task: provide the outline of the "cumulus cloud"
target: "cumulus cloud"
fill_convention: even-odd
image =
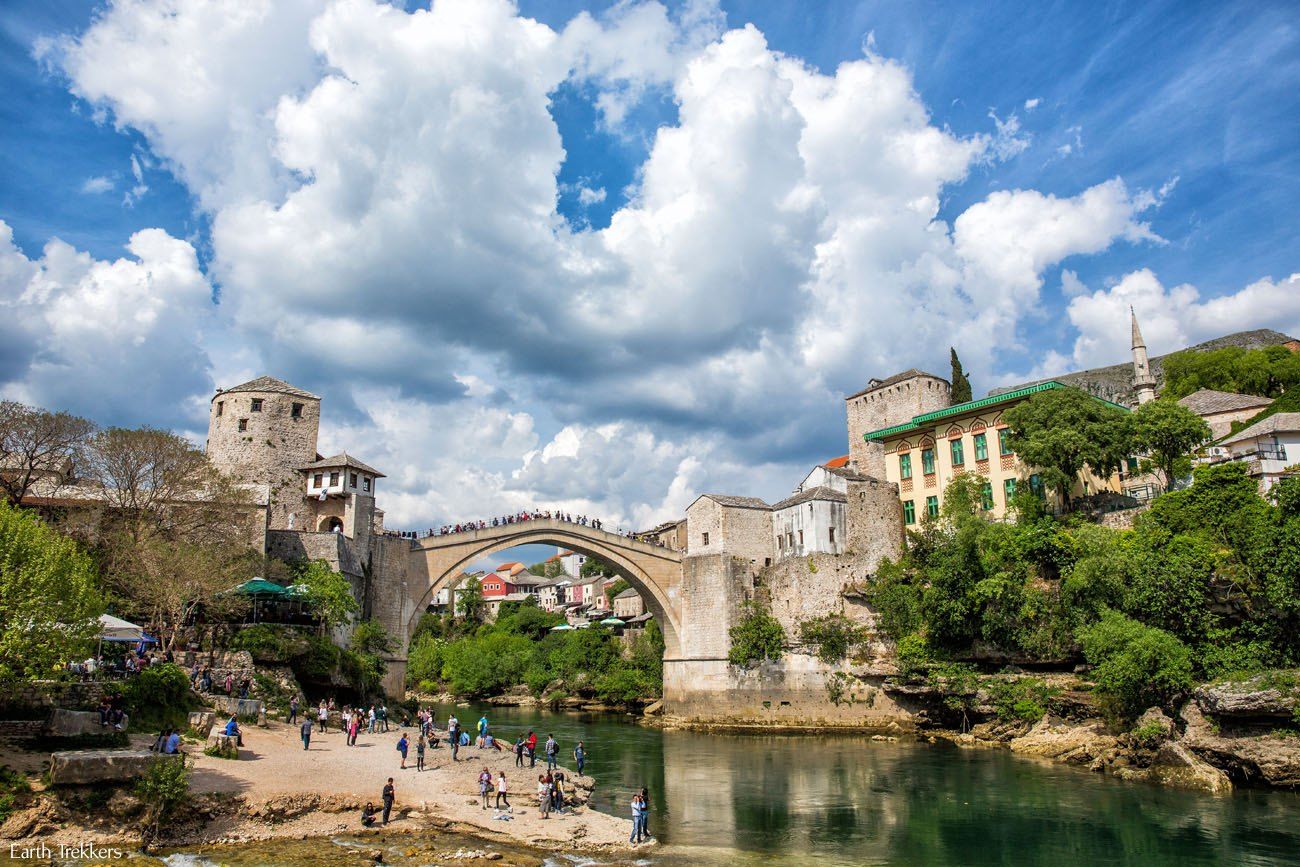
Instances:
[[[49,44],[44,56],[68,75],[71,88],[119,126],[141,132],[153,157],[185,183],[211,219],[211,272],[221,287],[221,305],[200,315],[191,308],[207,283],[182,280],[183,241],[139,233],[126,264],[89,262],[59,284],[82,292],[95,268],[120,268],[113,290],[164,317],[190,317],[138,344],[141,323],[110,317],[121,357],[154,343],[192,366],[191,394],[267,371],[327,394],[325,443],[360,451],[389,474],[383,501],[395,521],[428,522],[562,501],[574,509],[643,522],[672,515],[705,487],[779,497],[797,481],[803,465],[844,451],[842,396],[870,377],[915,364],[941,365],[952,342],[977,374],[992,370],[987,334],[1013,335],[1038,299],[1045,269],[1118,242],[1159,243],[1142,215],[1160,201],[1113,178],[1064,197],[1023,190],[996,192],[947,223],[938,218],[945,190],[978,166],[1015,156],[1028,144],[1016,117],[994,118],[994,133],[962,136],[933,122],[907,68],[872,51],[825,73],[771,48],[753,25],[727,31],[715,2],[623,2],[598,17],[582,13],[557,31],[520,15],[508,0],[443,0],[409,11],[372,0],[136,1],[109,5],[85,33]],[[609,129],[622,133],[632,107],[652,93],[670,93],[678,118],[656,130],[626,200],[603,230],[571,226],[556,211],[564,148],[549,104],[566,81],[581,85]],[[159,289],[130,290],[159,261],[174,261],[173,282],[190,287],[158,311]],[[0,247],[0,268],[44,273],[62,253],[7,264]],[[583,184],[577,200],[595,205],[605,190]]]
[[[1204,299],[1196,287],[1187,283],[1167,288],[1150,269],[1143,269],[1127,274],[1113,286],[1072,298],[1066,313],[1079,332],[1070,360],[1083,367],[1111,363],[1126,356],[1129,348],[1129,331],[1116,323],[1125,323],[1130,305],[1138,315],[1144,338],[1152,354],[1160,354],[1236,331],[1267,327],[1292,335],[1300,334],[1300,273],[1281,280],[1266,277],[1230,293]]]
[[[130,256],[112,261],[97,260],[59,240],[49,241],[38,259],[30,259],[14,246],[11,228],[0,220],[0,309],[5,313],[9,359],[0,351],[0,370],[5,373],[4,395],[44,406],[69,409],[103,421],[125,423],[174,423],[179,408],[192,406],[193,399],[211,390],[207,357],[200,340],[212,317],[211,287],[200,268],[193,246],[158,229],[145,229],[133,234],[126,248]]]

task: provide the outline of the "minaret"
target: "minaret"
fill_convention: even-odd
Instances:
[[[1130,305],[1132,336],[1132,349],[1134,374],[1132,383],[1138,405],[1153,401],[1156,397],[1156,381],[1150,371],[1147,349],[1141,334],[1135,313]]]

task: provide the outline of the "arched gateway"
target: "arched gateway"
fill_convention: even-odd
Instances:
[[[657,620],[664,634],[666,660],[677,659],[681,653],[680,624],[682,571],[680,553],[668,549],[606,531],[554,519],[540,519],[453,534],[429,536],[415,543],[413,571],[422,572],[428,586],[419,598],[407,626],[408,637],[435,595],[461,576],[469,566],[496,551],[527,544],[548,544],[566,548],[602,560],[641,595],[647,609]]]

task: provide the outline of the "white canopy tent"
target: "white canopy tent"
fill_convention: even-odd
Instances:
[[[99,617],[100,627],[100,637],[101,641],[118,642],[137,642],[147,637],[144,628],[108,614],[104,614]]]

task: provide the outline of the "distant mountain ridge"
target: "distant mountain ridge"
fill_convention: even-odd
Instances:
[[[1098,397],[1126,406],[1135,405],[1132,390],[1133,366],[1131,360],[1121,363],[993,389],[988,394],[993,396],[1047,381],[1055,381],[1080,388]],[[1229,334],[1176,351],[1192,351],[1205,352],[1231,347],[1240,347],[1244,349],[1257,349],[1290,343],[1300,344],[1295,338],[1270,329],[1258,329]],[[1152,372],[1160,388],[1164,384],[1163,361],[1174,352],[1150,358]]]

